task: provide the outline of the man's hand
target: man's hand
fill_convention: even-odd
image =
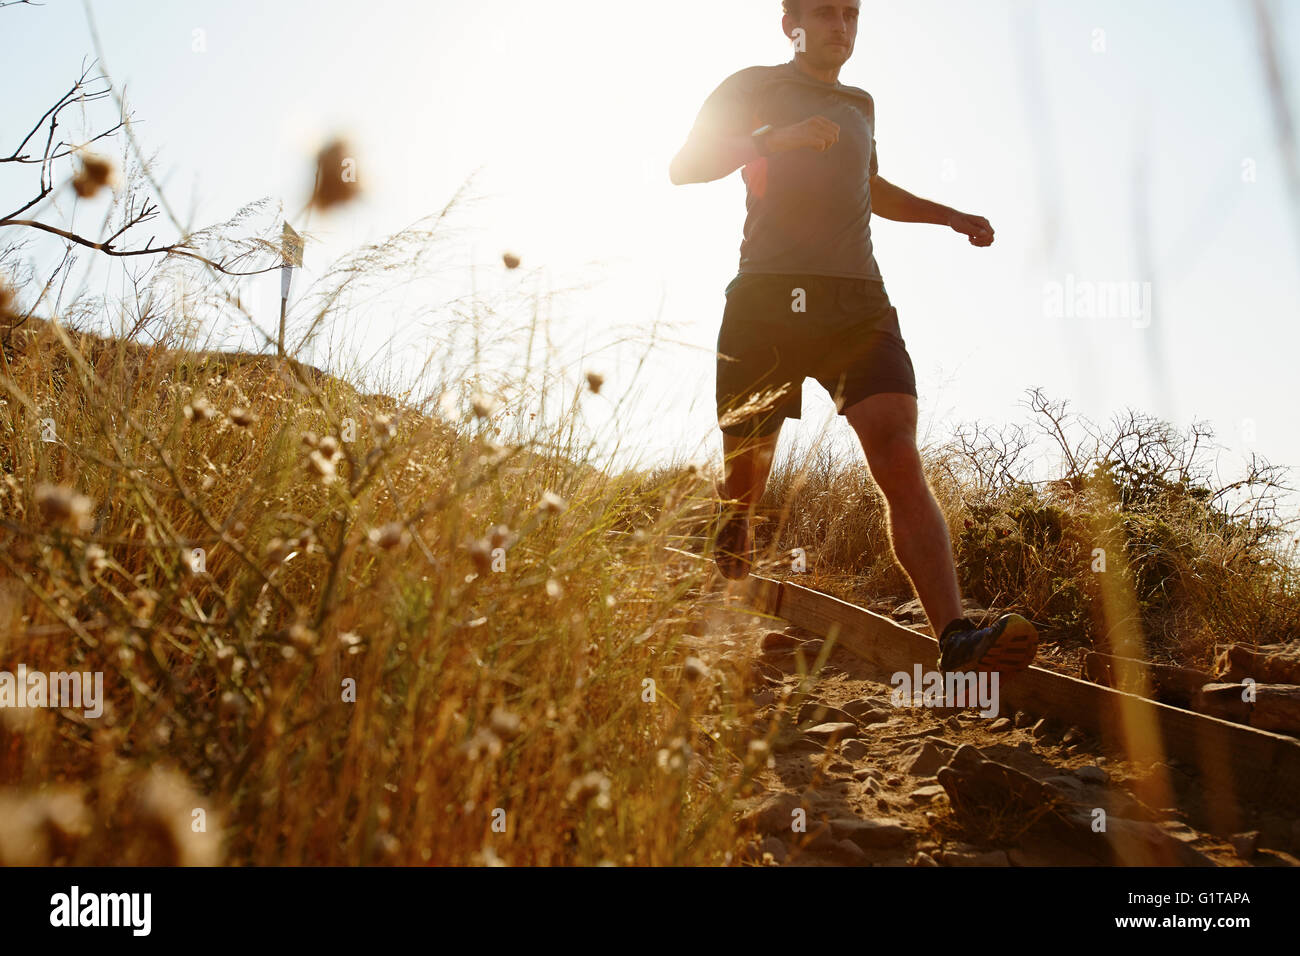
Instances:
[[[772,152],[786,152],[805,148],[825,152],[838,141],[840,127],[835,123],[824,116],[817,115],[799,123],[772,131],[768,136],[769,147]]]
[[[967,236],[971,244],[978,247],[986,247],[992,244],[994,240],[994,231],[986,218],[958,212],[954,212],[948,219],[948,225],[955,231]]]

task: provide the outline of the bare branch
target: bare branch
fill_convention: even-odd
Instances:
[[[0,220],[0,227],[11,226],[23,226],[46,232],[111,256],[122,257],[145,255],[171,255],[184,256],[206,264],[225,275],[240,276],[262,274],[280,268],[279,262],[266,268],[244,272],[234,271],[228,268],[225,260],[215,261],[189,250],[184,242],[158,247],[152,246],[153,236],[142,249],[116,249],[112,247],[111,240],[95,241],[51,225],[33,220],[7,220]],[[111,238],[117,238],[127,228],[142,220],[131,222]],[[152,218],[157,213],[155,208],[147,218]]]

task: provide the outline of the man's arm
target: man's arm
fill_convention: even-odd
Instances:
[[[876,175],[869,180],[873,214],[895,221],[944,225],[968,237],[973,246],[990,246],[994,239],[994,231],[988,221],[982,217],[961,213],[949,207],[916,196]]]
[[[705,129],[697,128],[670,164],[670,179],[674,185],[714,181],[726,177],[739,168],[754,162],[760,156],[750,134],[717,134]],[[838,141],[839,126],[820,114],[794,125],[774,130],[766,137],[770,153],[780,153],[804,148],[826,151]]]

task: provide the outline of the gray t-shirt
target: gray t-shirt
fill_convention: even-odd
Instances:
[[[826,153],[804,148],[761,158],[744,168],[747,214],[741,248],[740,274],[798,274],[881,280],[870,237],[871,199],[869,181],[878,171],[874,131],[874,101],[866,91],[840,83],[828,84],[804,74],[792,61],[779,66],[752,67],[729,76],[707,99],[696,121],[695,131],[724,135],[745,135],[767,124],[780,128],[821,114],[840,126],[839,140]]]

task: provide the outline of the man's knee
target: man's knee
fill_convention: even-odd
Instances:
[[[871,474],[887,497],[919,493],[926,485],[920,455],[913,437],[908,429],[901,429],[890,432],[880,432],[862,440]]]

